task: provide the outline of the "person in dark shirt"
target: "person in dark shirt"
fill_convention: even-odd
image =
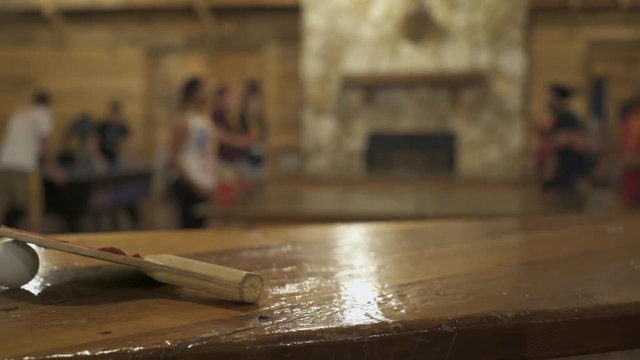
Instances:
[[[121,103],[113,101],[110,106],[108,115],[102,123],[98,125],[97,133],[98,133],[100,151],[112,167],[118,163],[122,145],[130,134],[130,130],[123,115]]]
[[[127,124],[128,122],[124,116],[121,103],[117,101],[113,101],[109,106],[109,110],[105,119],[97,127],[97,132],[100,152],[112,169],[119,165],[122,146],[125,141],[130,135],[130,130]],[[125,208],[133,224],[136,228],[140,228],[140,221],[139,214],[135,205],[130,205]],[[118,220],[117,211],[113,211],[110,215],[112,226],[118,229]]]
[[[238,131],[232,125],[231,116],[231,112],[234,102],[234,95],[229,87],[225,85],[218,87],[215,96],[214,107],[212,117],[215,127],[219,132],[232,133],[237,133]],[[220,141],[219,148],[219,157],[221,161],[230,165],[237,163],[243,157],[244,149],[234,144],[223,141]]]
[[[259,83],[256,80],[252,79],[247,81],[240,109],[240,129],[243,134],[255,134],[259,140],[254,143],[244,154],[243,172],[245,177],[253,183],[262,179],[264,175],[263,172],[266,143],[266,125],[262,108],[262,94]]]
[[[104,170],[106,166],[105,159],[102,155],[99,149],[96,124],[88,113],[83,113],[71,122],[67,128],[64,137],[64,150],[60,157],[61,162],[64,166],[73,167],[75,171],[99,171]]]
[[[575,190],[581,179],[585,178],[594,168],[596,162],[595,147],[588,139],[580,120],[574,112],[570,109],[569,102],[575,91],[567,86],[555,85],[550,88],[550,101],[549,105],[554,117],[549,133],[551,148],[551,155],[546,167],[544,177],[544,187],[548,189]]]

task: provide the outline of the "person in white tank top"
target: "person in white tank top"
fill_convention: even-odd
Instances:
[[[216,181],[216,171],[215,173],[216,160],[214,156],[215,142],[215,134],[208,118],[202,114],[192,111],[185,114],[186,129],[186,138],[180,151],[178,160],[181,167],[196,188],[207,194],[211,192],[215,189]]]
[[[177,173],[177,177],[174,188],[177,197],[180,210],[181,224],[183,228],[201,228],[204,224],[204,217],[195,214],[195,207],[199,204],[214,198],[217,184],[217,154],[219,141],[242,147],[248,147],[254,142],[256,138],[243,136],[239,137],[214,127],[209,116],[209,97],[207,88],[200,78],[191,78],[185,83],[182,93],[182,99],[184,110],[182,117],[177,122],[172,134],[171,158],[173,166]]]

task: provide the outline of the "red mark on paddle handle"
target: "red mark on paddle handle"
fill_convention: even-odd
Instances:
[[[96,250],[112,253],[118,255],[127,256],[135,258],[139,258],[142,259],[141,255],[137,253],[129,255],[120,249],[115,247],[101,247],[103,248],[99,248]]]

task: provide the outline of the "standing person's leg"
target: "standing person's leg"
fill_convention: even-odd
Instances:
[[[195,214],[194,211],[197,205],[205,201],[206,200],[196,194],[185,184],[182,181],[178,180],[175,186],[176,194],[178,201],[181,223],[181,227],[187,229],[201,228],[204,224],[204,218]]]
[[[133,225],[136,229],[140,229],[141,228],[140,223],[140,219],[138,211],[136,205],[129,205],[125,209]]]
[[[202,216],[195,214],[195,211],[198,205],[202,204],[205,200],[199,199],[193,203],[190,209],[191,216],[192,218],[192,224],[193,226],[191,228],[199,229],[204,227],[205,222],[205,218]]]
[[[179,214],[180,220],[180,228],[188,228],[191,224],[189,214],[189,209],[190,205],[188,192],[183,183],[179,179],[174,185],[174,190],[178,205]]]
[[[550,186],[556,178],[557,174],[557,170],[558,164],[557,154],[553,151],[549,151],[546,155],[546,160],[545,158],[544,166],[542,169],[542,178],[543,186],[546,187]]]
[[[11,195],[8,172],[0,169],[0,224],[7,224],[8,216],[10,211],[11,203]]]
[[[243,172],[243,161],[237,161],[233,162],[225,161],[220,161],[218,168],[219,173],[218,178],[219,182],[218,186],[216,202],[223,207],[229,207],[236,203],[239,198],[248,189],[248,182],[247,182]]]
[[[187,199],[183,198],[179,198],[180,223],[180,227],[184,229],[194,228],[195,226],[193,219],[190,213],[191,205]]]
[[[39,171],[32,171],[23,175],[28,188],[27,193],[27,204],[26,204],[29,228],[33,231],[41,231],[42,229],[43,216],[44,212],[43,199],[44,194],[43,193],[42,178]]]
[[[27,213],[28,226],[30,230],[39,231],[41,227],[42,207],[41,193],[42,195],[39,173],[34,174],[22,171],[4,170],[0,172],[0,222],[12,226],[16,226],[22,214]]]
[[[253,161],[248,159],[243,162],[242,171],[243,169],[243,178],[246,184],[246,188],[244,190],[244,200],[249,199],[254,196],[260,189],[263,184],[264,175],[264,171],[262,163],[257,161]]]

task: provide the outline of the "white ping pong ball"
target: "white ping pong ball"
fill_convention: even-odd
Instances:
[[[30,282],[37,274],[39,267],[39,259],[35,250],[30,246],[24,242],[0,238],[0,286],[11,288],[18,288]]]

